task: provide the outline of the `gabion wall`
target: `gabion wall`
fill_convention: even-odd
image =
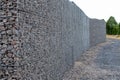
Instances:
[[[106,28],[105,30],[106,26],[106,24],[104,20],[92,19],[89,20],[89,26],[90,24],[89,28],[90,26],[90,46],[95,46],[96,44],[104,42],[106,39],[106,34],[105,36],[106,32]]]
[[[21,27],[17,26],[18,14],[17,16],[18,12],[16,8],[17,6],[17,1],[15,0],[0,0],[0,80],[17,80],[21,79],[21,73],[20,75],[21,70],[20,63],[22,58],[21,55],[20,51],[21,43],[20,28]]]
[[[80,9],[72,2],[67,1],[69,0],[0,0],[0,79],[3,80],[62,80],[62,77],[64,73],[72,67],[75,61],[79,58],[81,54],[91,46],[91,38],[92,32],[90,31],[92,26],[91,25],[91,19],[88,18],[81,9]],[[105,31],[104,22],[104,20],[103,22],[99,24],[101,25],[98,29]],[[104,34],[99,32],[99,33],[95,35],[100,35],[105,41],[105,32]],[[94,37],[94,39],[98,39],[97,36]],[[92,39],[93,43],[95,42]],[[100,42],[95,41],[98,43]],[[99,23],[99,21],[96,22]]]

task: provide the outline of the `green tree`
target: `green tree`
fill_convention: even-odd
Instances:
[[[116,34],[116,28],[115,28],[118,24],[114,17],[112,16],[111,16],[106,23],[106,28],[107,34]]]
[[[118,33],[120,36],[120,22],[119,25],[119,33]]]
[[[113,27],[113,31],[112,34],[114,35],[118,35],[119,33],[119,25],[118,24]]]

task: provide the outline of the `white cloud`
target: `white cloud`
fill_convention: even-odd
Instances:
[[[120,5],[120,0],[70,0],[76,3],[86,14],[87,15],[92,18],[104,19],[107,20],[110,16],[114,16],[117,21],[120,22],[120,9],[119,11]]]

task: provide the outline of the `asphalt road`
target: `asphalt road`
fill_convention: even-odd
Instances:
[[[65,73],[64,78],[63,80],[120,80],[120,40],[116,39],[107,39],[106,42],[99,44],[91,48],[82,55],[78,61],[76,61],[74,67],[69,71]]]
[[[100,66],[100,68],[104,69],[108,69],[107,68],[111,70],[117,70],[118,71],[119,70],[120,72],[120,40],[109,39],[108,41],[111,43],[102,47],[102,51],[97,55],[96,63]]]

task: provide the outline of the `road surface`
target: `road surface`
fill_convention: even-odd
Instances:
[[[63,80],[120,80],[120,40],[116,39],[107,39],[106,42],[99,44],[98,45],[91,48],[82,55],[78,61],[76,61],[74,67],[69,71],[65,73],[64,78]]]

